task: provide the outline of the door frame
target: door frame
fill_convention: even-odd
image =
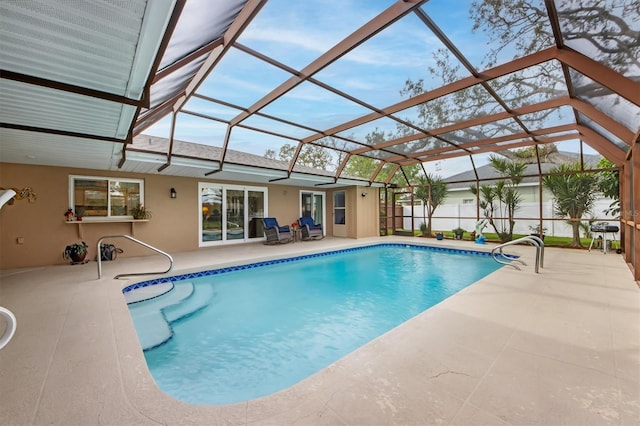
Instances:
[[[205,247],[214,246],[222,244],[235,244],[256,241],[264,238],[264,236],[259,236],[252,238],[248,237],[249,221],[248,196],[249,191],[264,193],[264,202],[263,217],[268,217],[268,187],[241,185],[223,184],[212,182],[198,182],[198,215],[199,219],[198,226],[198,241],[199,247]],[[222,239],[213,241],[203,241],[202,236],[203,219],[202,214],[202,202],[201,197],[202,189],[209,187],[221,189],[221,215],[222,225],[221,227]],[[227,239],[227,222],[226,218],[227,212],[227,190],[244,190],[243,205],[244,236],[240,239]]]
[[[302,198],[303,194],[311,194],[313,198],[317,195],[320,195],[322,199],[322,211],[321,220],[323,235],[326,236],[327,225],[326,206],[326,192],[322,191],[304,190],[299,190],[299,217],[302,217],[302,211],[303,207]]]
[[[337,237],[347,237],[347,215],[348,201],[347,203],[348,195],[348,191],[341,189],[343,190],[337,190],[332,193],[333,199],[333,206],[332,219],[333,235]],[[345,223],[339,224],[335,224],[335,214],[336,206],[335,199],[336,195],[341,192],[344,194],[344,213]]]

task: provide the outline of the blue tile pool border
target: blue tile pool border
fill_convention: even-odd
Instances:
[[[299,261],[305,259],[315,258],[333,255],[382,247],[409,247],[422,250],[484,256],[491,256],[491,252],[463,249],[459,249],[440,247],[427,246],[403,243],[382,243],[377,244],[336,250],[305,255],[246,264],[220,268],[168,277],[158,278],[133,284],[123,288],[121,293],[126,293],[134,290],[140,288],[173,281],[184,280],[213,275],[215,275],[237,271],[257,268],[277,264]]]

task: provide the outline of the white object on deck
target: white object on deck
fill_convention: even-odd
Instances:
[[[7,323],[6,328],[4,334],[0,338],[0,350],[4,348],[9,342],[13,337],[15,333],[17,325],[17,321],[15,315],[9,310],[3,307],[0,307],[0,316],[5,318]]]
[[[6,203],[12,199],[16,194],[15,190],[10,189],[6,189],[8,190],[0,190],[0,209]]]
[[[476,237],[478,237],[482,236],[482,230],[488,225],[489,221],[488,219],[484,218],[483,218],[476,223],[475,228],[476,233]]]

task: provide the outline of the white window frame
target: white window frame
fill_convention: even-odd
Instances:
[[[74,207],[76,205],[75,200],[75,180],[103,180],[107,181],[107,216],[84,216],[82,220],[86,221],[112,219],[133,219],[133,215],[111,215],[111,203],[110,184],[114,181],[132,183],[138,183],[140,190],[140,205],[145,205],[144,202],[145,198],[144,195],[145,191],[143,179],[123,178],[119,177],[97,176],[75,175],[69,175],[69,191],[68,195],[69,199],[69,208],[74,209],[74,214],[76,214]]]
[[[326,215],[326,192],[322,191],[304,190],[300,190],[299,193],[299,217],[303,216],[302,215],[302,198],[303,194],[310,194],[313,196],[320,195],[322,198],[322,226],[323,234],[326,235],[327,224]]]
[[[263,217],[268,217],[268,187],[222,184],[214,182],[198,182],[198,189],[197,210],[198,218],[198,241],[199,247],[206,247],[215,246],[223,244],[237,244],[255,241],[260,239],[264,239],[264,236],[249,238],[248,235],[249,212],[248,205],[248,195],[249,191],[260,192],[264,193],[264,210]],[[222,198],[221,208],[222,228],[222,239],[215,241],[203,241],[202,236],[203,219],[202,214],[202,201],[200,196],[203,188],[214,188],[222,190],[221,198]],[[226,240],[227,228],[226,216],[227,206],[227,190],[244,190],[244,225],[245,232],[243,239]]]
[[[333,212],[334,210],[333,219],[333,226],[337,225],[341,226],[345,226],[347,223],[346,209],[347,201],[347,192],[344,190],[337,190],[339,191],[334,191],[333,196]],[[336,206],[335,200],[336,196],[339,193],[343,193],[344,202],[344,206]],[[343,211],[344,222],[342,223],[336,223],[336,217],[335,212],[337,211],[339,210]]]

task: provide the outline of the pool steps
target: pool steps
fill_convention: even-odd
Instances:
[[[166,290],[157,296],[148,291],[140,292],[143,288],[127,293],[146,293],[147,299],[140,299],[144,294],[129,297],[136,302],[128,302],[131,315],[136,330],[145,330],[144,335],[138,334],[139,339],[143,350],[149,350],[165,343],[173,336],[171,324],[198,311],[208,304],[213,294],[212,286],[204,285],[197,286],[190,282],[176,284],[171,283],[171,288]],[[163,284],[159,284],[151,287],[157,287]],[[158,292],[163,291],[158,288]]]
[[[151,299],[162,295],[172,290],[174,286],[171,281],[167,281],[151,286],[140,287],[128,292],[123,293],[127,304],[135,303]]]
[[[168,322],[172,323],[188,316],[200,310],[209,304],[213,295],[213,288],[209,285],[193,285],[193,291],[191,295],[179,303],[164,308],[163,311]]]

